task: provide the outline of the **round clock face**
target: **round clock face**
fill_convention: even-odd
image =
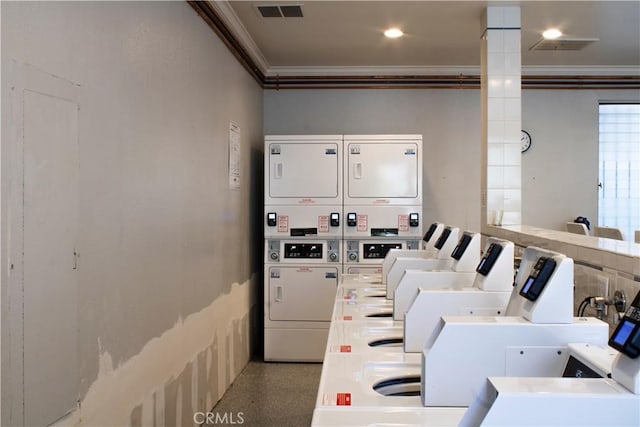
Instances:
[[[531,137],[529,133],[523,130],[521,132],[521,152],[523,153],[527,151],[531,146]]]

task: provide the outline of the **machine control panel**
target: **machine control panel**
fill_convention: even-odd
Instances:
[[[340,254],[339,256],[340,250],[339,241],[335,240],[330,240],[328,241],[327,242],[327,258],[329,262],[339,262],[340,260]]]
[[[374,243],[370,244],[363,244],[363,259],[383,259],[391,249],[402,249],[402,243]]]
[[[557,263],[552,258],[540,257],[536,263],[530,275],[527,279],[524,285],[520,291],[520,295],[531,301],[536,301],[538,297],[539,297],[554,271]]]
[[[484,276],[488,275],[502,251],[502,246],[493,242],[486,251],[483,257],[480,261],[476,269],[476,272]]]
[[[465,252],[469,245],[472,239],[471,235],[467,233],[463,233],[463,235],[454,249],[451,255],[452,258],[456,260],[460,260],[462,256]]]
[[[409,226],[412,227],[418,227],[419,225],[419,214],[417,213],[410,213],[409,216]]]
[[[429,228],[423,237],[423,241],[425,242],[429,242],[435,232],[437,228],[437,223],[432,223]]]
[[[346,257],[348,262],[358,262],[359,258],[359,242],[357,241],[348,241],[346,242],[347,248],[347,253]]]
[[[627,356],[634,359],[640,356],[640,292],[638,292],[631,305],[616,328],[609,341],[609,345]]]
[[[340,225],[340,214],[335,212],[330,214],[330,225],[333,227],[339,227]]]
[[[446,227],[436,242],[434,246],[435,248],[439,250],[443,247],[450,235],[452,231],[451,227]]]
[[[347,213],[347,226],[352,227],[358,226],[357,225],[357,214],[354,212],[351,212]]]
[[[274,261],[279,261],[280,257],[280,241],[278,240],[272,240],[268,242],[269,246],[268,247],[268,256],[269,260]]]
[[[323,244],[319,243],[285,243],[284,248],[284,258],[309,259],[315,259],[322,258],[323,254]]]
[[[273,212],[269,212],[268,214],[267,212],[267,225],[271,227],[275,227],[277,224],[277,213]]]

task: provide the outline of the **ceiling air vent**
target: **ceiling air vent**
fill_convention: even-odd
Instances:
[[[300,5],[259,5],[256,7],[263,18],[283,17],[287,18],[292,17],[303,17],[302,9]]]
[[[542,51],[578,51],[599,40],[598,38],[590,38],[570,39],[564,38],[566,39],[556,39],[554,40],[542,39],[535,43],[529,50]]]

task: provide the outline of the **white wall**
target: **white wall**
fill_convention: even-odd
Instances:
[[[190,425],[193,412],[209,410],[249,360],[249,341],[259,283],[262,211],[262,90],[187,2],[2,2],[2,299],[2,425],[23,425],[22,364],[35,363],[34,355],[22,355],[22,303],[19,259],[10,259],[18,265],[9,276],[8,255],[19,243],[22,231],[6,218],[22,210],[20,182],[15,179],[22,142],[19,138],[15,86],[17,80],[28,91],[35,80],[57,82],[73,87],[77,96],[72,101],[79,105],[79,263],[76,303],[69,301],[66,310],[76,311],[77,324],[50,326],[78,328],[77,343],[66,351],[78,359],[76,393],[79,404],[63,422],[83,425]],[[241,125],[241,189],[229,191],[227,175],[229,120]],[[42,384],[50,394],[59,392],[55,384]]]
[[[598,216],[598,103],[602,101],[631,101],[640,102],[640,90],[523,90],[522,127],[532,135],[532,147],[522,157],[523,213],[523,223],[551,229],[564,230],[564,223],[580,216],[588,217],[592,225],[597,225]]]
[[[439,220],[473,230],[480,230],[480,90],[450,90],[267,90],[264,97],[265,133],[421,133],[424,139],[424,222]],[[564,223],[580,215],[589,217],[593,223],[597,222],[597,106],[599,101],[624,100],[640,101],[640,90],[524,90],[522,97],[522,126],[532,135],[533,147],[522,158],[523,223],[551,229],[564,229]]]

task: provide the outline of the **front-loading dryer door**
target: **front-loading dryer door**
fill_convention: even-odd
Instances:
[[[419,175],[418,143],[350,143],[347,147],[347,160],[345,172],[345,179],[347,183],[347,198],[356,202],[363,198],[406,199],[408,203],[419,199]]]
[[[297,199],[317,199],[325,203],[332,203],[341,202],[341,170],[340,146],[334,142],[319,142],[314,143],[306,141],[301,143],[289,142],[273,142],[268,145],[268,153],[269,159],[268,168],[267,205],[275,201],[270,199],[281,199],[290,203],[295,203]]]
[[[338,282],[338,267],[281,267],[269,267],[268,275],[270,299],[269,308],[269,319],[276,321],[330,321],[333,309]]]

